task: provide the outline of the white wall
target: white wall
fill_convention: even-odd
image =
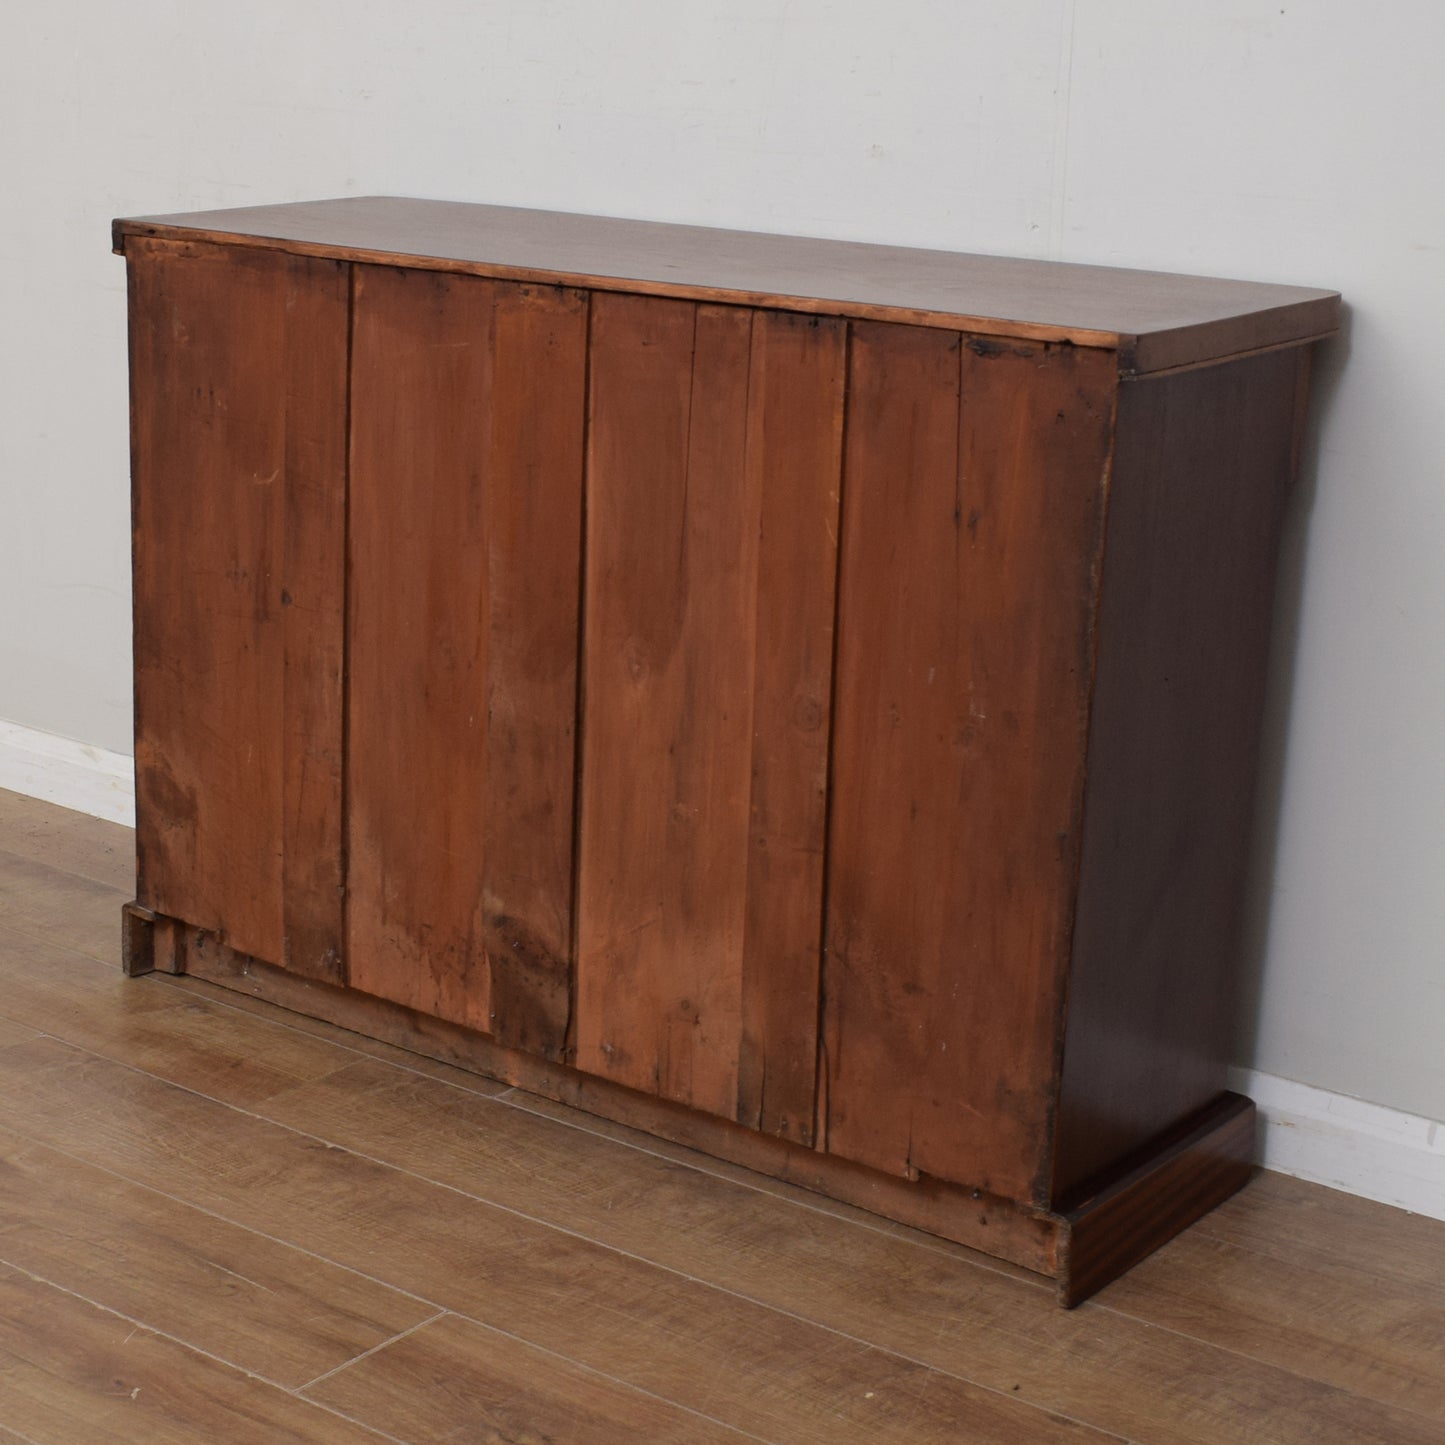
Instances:
[[[1275,682],[1255,930],[1261,970],[1241,1039],[1242,1064],[1438,1119],[1445,1118],[1445,574],[1445,405],[1445,194],[1437,151],[1445,134],[1445,9],[1435,0],[1208,0],[635,0],[253,0],[243,7],[181,0],[55,0],[8,7],[0,50],[1,314],[0,717],[113,749],[129,748],[126,456],[122,263],[106,254],[110,216],[373,191],[428,195],[1338,286],[1352,307],[1348,335],[1324,354],[1308,486],[1290,542]]]

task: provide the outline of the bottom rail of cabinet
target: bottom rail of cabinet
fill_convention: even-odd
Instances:
[[[1229,1092],[1145,1147],[1057,1211],[1037,1210],[969,1187],[927,1177],[914,1180],[896,1177],[576,1071],[562,1064],[500,1046],[487,1036],[360,992],[310,979],[232,950],[208,932],[129,903],[123,909],[122,964],[129,975],[156,971],[188,975],[488,1077],[947,1239],[1056,1280],[1059,1303],[1070,1308],[1084,1301],[1236,1192],[1252,1175],[1256,1126],[1253,1102]]]

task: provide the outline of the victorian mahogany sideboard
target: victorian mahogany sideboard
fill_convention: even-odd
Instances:
[[[1058,1277],[1064,1303],[1085,1297],[1236,1189],[1252,1168],[1253,1106],[1224,1088],[1278,537],[1300,443],[1311,346],[1338,323],[1333,292],[435,202],[366,198],[118,221],[114,241],[128,262],[132,380],[138,888],[125,920],[127,969],[189,971],[744,1163]]]

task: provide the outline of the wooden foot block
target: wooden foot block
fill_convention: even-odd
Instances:
[[[134,977],[153,972],[176,974],[184,972],[184,958],[178,949],[177,932],[180,926],[173,920],[155,913],[134,901],[122,906],[122,968],[126,976]]]
[[[1256,1111],[1252,1101],[1240,1095],[1227,1094],[1185,1124],[1147,1158],[1098,1188],[1074,1208],[1063,1209],[1058,1278],[1059,1302],[1069,1309],[1081,1303],[1242,1188],[1254,1171]]]
[[[131,978],[155,971],[155,927],[158,915],[132,901],[122,905],[121,953],[123,973]]]

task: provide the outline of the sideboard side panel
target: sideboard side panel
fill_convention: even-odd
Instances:
[[[354,308],[348,667],[348,952],[350,984],[362,990],[556,1058],[565,1046],[571,983],[573,774],[586,301],[580,293],[431,272],[358,267]]]
[[[323,977],[335,977],[339,855],[339,575],[334,568],[314,572],[287,534],[317,496],[333,510],[308,516],[324,558],[338,542],[327,535],[344,478],[332,382],[311,372],[302,358],[345,364],[347,267],[342,263],[243,248],[135,240],[129,246],[133,434],[138,900],[142,906],[219,934],[236,948]],[[322,768],[299,786],[298,735],[313,725]],[[315,905],[298,906],[292,883],[304,875],[324,881]]]
[[[830,1151],[894,1174],[940,1176],[1025,1202],[1037,1195],[1044,1166],[1077,851],[1096,586],[1113,408],[1114,364],[1110,354],[1024,343],[1003,346],[957,334],[878,323],[854,323],[849,382],[825,970],[824,1142]]]
[[[1296,457],[1308,372],[1308,348],[1291,348],[1209,367],[1121,383],[1118,438],[1105,553],[1081,868],[1053,1177],[1055,1198],[1066,1200],[1088,1181],[1219,1095],[1226,1085],[1280,528]]]

